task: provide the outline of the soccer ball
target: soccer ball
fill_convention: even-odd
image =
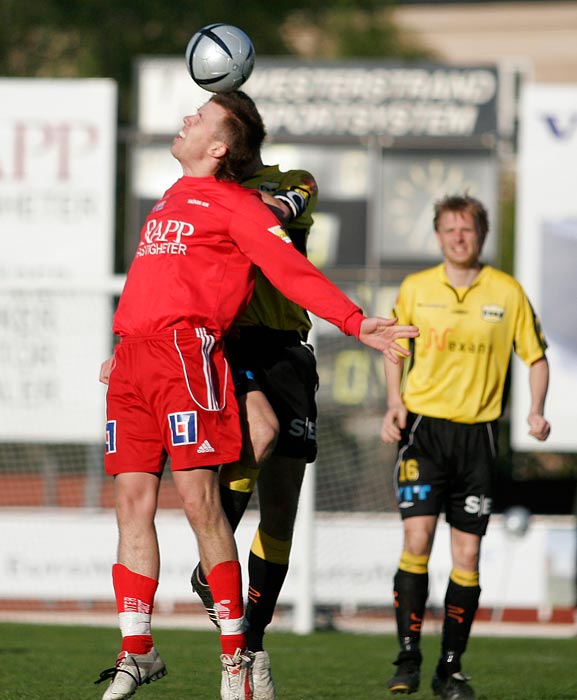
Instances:
[[[503,519],[505,530],[510,534],[517,537],[521,537],[526,534],[530,526],[531,514],[529,510],[522,506],[513,506],[503,512]]]
[[[200,29],[190,40],[186,49],[186,62],[188,70],[193,80],[201,87],[212,92],[231,92],[241,87],[252,73],[255,60],[255,52],[251,41],[247,34],[235,26],[226,24],[213,24]]]

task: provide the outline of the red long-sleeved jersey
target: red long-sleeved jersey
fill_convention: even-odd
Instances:
[[[204,327],[217,336],[226,334],[235,319],[246,307],[252,294],[256,265],[286,297],[337,326],[344,333],[358,337],[363,316],[362,311],[295,249],[276,218],[263,203],[258,193],[234,183],[218,181],[213,177],[201,178],[182,176],[164,195],[152,209],[143,226],[135,258],[130,268],[114,319],[113,330],[119,336],[147,336],[168,330]]]

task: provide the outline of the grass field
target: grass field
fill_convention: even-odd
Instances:
[[[34,625],[0,623],[1,656],[0,700],[100,700],[105,685],[93,685],[101,670],[113,665],[119,646],[119,632],[109,628]],[[322,632],[302,637],[287,633],[273,632],[267,635],[279,700],[383,700],[391,695],[386,689],[386,681],[394,668],[391,663],[396,654],[396,641],[393,636]],[[576,639],[472,638],[466,658],[465,671],[470,675],[479,700],[577,700]],[[220,677],[218,636],[210,631],[162,630],[155,631],[156,644],[167,665],[168,676],[139,689],[135,697],[141,700],[218,700]],[[422,642],[425,658],[421,691],[411,698],[429,700],[433,698],[429,685],[438,651],[438,637],[426,636]]]

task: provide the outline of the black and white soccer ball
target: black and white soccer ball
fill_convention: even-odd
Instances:
[[[255,63],[255,51],[251,40],[247,34],[236,26],[225,24],[212,24],[203,28],[193,35],[187,46],[185,55],[188,70],[193,80],[201,87],[212,92],[230,92],[238,89],[244,84],[251,74]]]

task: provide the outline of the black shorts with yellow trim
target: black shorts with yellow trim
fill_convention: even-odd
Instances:
[[[235,384],[236,395],[240,396],[256,390],[262,391],[270,403],[279,421],[280,430],[274,454],[294,458],[306,458],[308,464],[316,459],[317,449],[316,431],[317,409],[315,397],[318,386],[316,360],[312,347],[302,341],[299,332],[274,330],[263,327],[241,327],[234,336],[227,339],[226,346]]]
[[[402,432],[394,478],[399,510],[402,518],[424,515],[438,515],[444,511],[448,523],[459,530],[481,536],[485,535],[491,511],[493,487],[498,454],[498,426],[496,421],[483,423],[467,424],[409,413],[406,427]]]

